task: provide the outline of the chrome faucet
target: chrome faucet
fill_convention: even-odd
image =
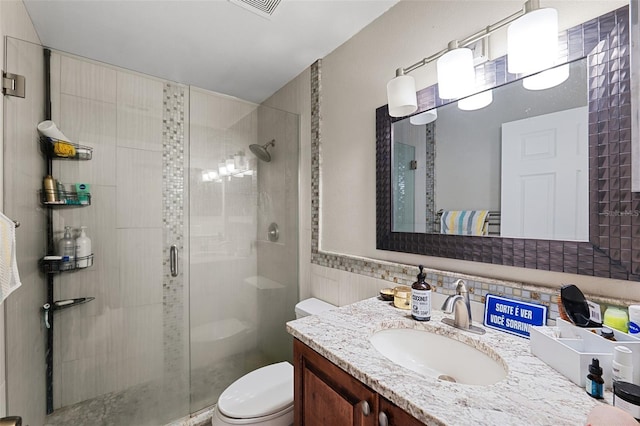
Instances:
[[[454,319],[446,318],[442,319],[442,322],[453,327],[479,334],[483,334],[486,332],[483,328],[472,325],[472,316],[469,295],[466,285],[463,280],[460,279],[456,281],[456,294],[447,297],[441,309],[447,314],[454,313]]]

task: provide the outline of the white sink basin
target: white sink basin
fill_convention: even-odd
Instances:
[[[493,359],[479,350],[465,343],[427,331],[412,329],[397,328],[379,331],[373,334],[369,339],[375,349],[381,354],[393,362],[422,375],[463,384],[480,385],[491,385],[505,378],[507,373],[504,363]]]

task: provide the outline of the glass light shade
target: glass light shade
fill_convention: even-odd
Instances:
[[[507,48],[508,72],[516,74],[527,74],[537,72],[551,67],[556,63],[558,48],[558,19],[557,10],[550,8],[543,8],[529,12],[517,19],[509,25],[507,33]]]
[[[388,82],[387,88],[389,115],[393,117],[402,117],[417,111],[417,98],[414,78],[407,75],[402,75],[396,77]]]
[[[459,100],[457,104],[460,110],[469,111],[477,110],[485,107],[491,104],[493,100],[492,90],[488,90],[481,92],[463,99]]]
[[[244,170],[245,168],[245,160],[244,153],[241,151],[234,155],[234,165],[236,170]]]
[[[438,91],[441,99],[451,99],[463,97],[469,94],[474,90],[475,82],[475,71],[473,61],[473,52],[468,48],[458,48],[449,51],[437,60]]]
[[[409,120],[412,125],[422,125],[431,123],[437,119],[437,108],[423,112],[413,116],[411,116]]]
[[[554,87],[562,83],[568,79],[570,72],[569,63],[564,65],[555,67],[523,79],[523,88],[530,90],[542,90]]]
[[[235,162],[233,156],[230,156],[226,161],[226,168],[229,173],[233,173],[235,170]]]

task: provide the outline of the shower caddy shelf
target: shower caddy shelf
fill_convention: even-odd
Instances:
[[[77,160],[90,160],[92,157],[93,148],[87,146],[75,144],[46,137],[40,137],[40,148],[46,159],[48,173],[51,174],[52,168],[52,160],[56,159]],[[39,191],[39,195],[41,204],[49,208],[69,206],[83,207],[91,205],[91,193],[87,193],[79,194],[75,191],[61,191],[55,190],[53,194],[43,189]],[[39,269],[46,274],[52,274],[67,271],[80,270],[93,266],[94,253],[83,257],[77,257],[72,260],[67,259],[47,259],[48,256],[40,259],[38,263]],[[59,155],[54,148],[55,144],[60,142],[74,147],[74,155]],[[47,252],[53,252],[55,247],[53,243],[53,225],[50,217],[48,217],[47,226],[48,237]],[[48,195],[59,199],[55,201],[47,201]],[[79,152],[85,153],[79,156]]]
[[[76,144],[43,136],[41,136],[39,140],[40,149],[47,159],[48,170],[51,172],[49,165],[50,161],[54,159],[82,161],[85,160],[91,160],[93,156],[93,148],[88,146]],[[62,190],[43,190],[39,190],[39,197],[41,205],[54,207],[61,206],[87,206],[91,205],[91,194],[87,192],[81,194],[76,191]],[[71,184],[66,184],[65,188]]]
[[[51,259],[43,258],[39,260],[39,269],[46,274],[51,274],[68,271],[81,270],[93,266],[93,259],[94,255],[90,254],[89,256],[77,257],[73,260],[55,259]],[[86,265],[84,266],[77,266],[79,265]]]
[[[50,259],[46,257],[39,260],[39,268],[46,276],[46,301],[41,308],[42,318],[46,328],[46,344],[45,357],[46,371],[45,375],[46,387],[46,414],[51,414],[54,410],[53,398],[54,392],[53,387],[54,317],[53,313],[57,310],[70,308],[92,301],[94,297],[84,297],[59,301],[54,300],[54,278],[56,273],[84,269],[93,265],[94,253],[88,256],[79,258],[73,261],[58,259]],[[62,207],[83,207],[91,205],[91,196],[88,192],[79,194],[73,191],[67,191],[67,187],[59,189],[47,199],[45,190],[40,191],[40,200],[46,211],[46,225],[47,237],[46,254],[53,254],[56,250],[53,235],[53,210]],[[46,161],[46,175],[52,176],[53,168],[53,160],[63,160],[78,161],[91,160],[93,156],[93,149],[87,146],[75,144],[46,137],[40,137],[38,143]],[[51,120],[51,50],[44,48],[45,76],[45,120]]]
[[[86,193],[81,196],[75,191],[55,191],[55,195],[43,190],[39,191],[40,202],[43,206],[58,207],[87,206],[91,205],[91,193]],[[56,201],[47,201],[48,195],[53,195],[59,199]]]
[[[92,160],[93,148],[88,146],[73,143],[52,138],[41,136],[40,139],[40,150],[49,158],[75,160]],[[61,149],[56,148],[61,145],[59,144],[73,147],[73,154],[63,153]]]

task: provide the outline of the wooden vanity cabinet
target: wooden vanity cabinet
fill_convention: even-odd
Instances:
[[[295,426],[347,426],[351,425],[364,426],[384,426],[388,425],[411,426],[423,424],[399,408],[298,340],[294,338],[294,406]]]

